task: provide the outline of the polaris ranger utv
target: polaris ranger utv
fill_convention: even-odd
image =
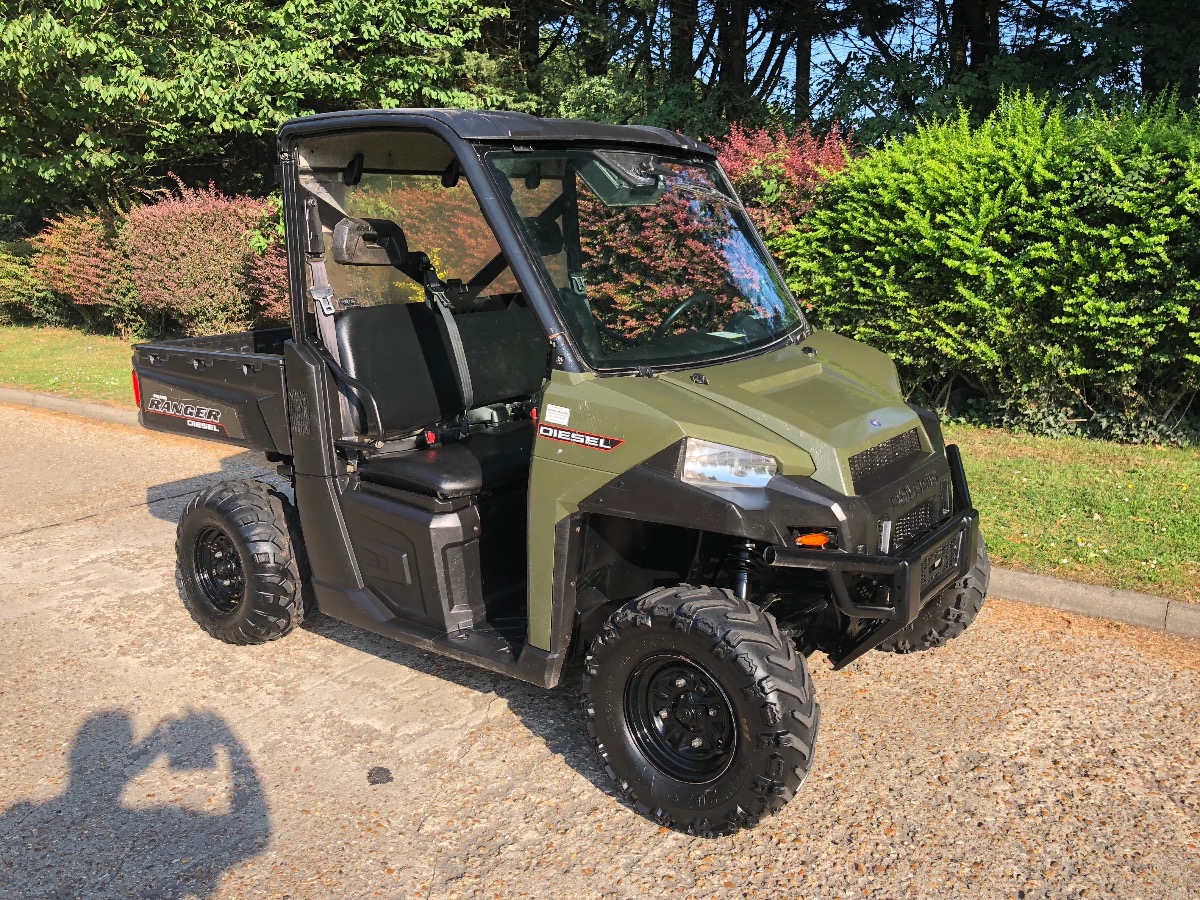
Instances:
[[[279,638],[313,609],[418,647],[547,687],[557,685],[570,654],[584,655],[583,702],[590,732],[620,792],[656,821],[699,834],[728,833],[782,807],[811,768],[819,716],[805,657],[820,650],[840,669],[874,648],[901,653],[938,646],[966,629],[983,604],[990,570],[956,447],[944,445],[936,417],[905,402],[893,363],[874,349],[809,327],[709,147],[668,131],[483,112],[396,110],[314,115],[287,123],[278,138],[292,312],[291,327],[135,346],[134,375],[143,425],[261,450],[294,487],[294,500],[258,482],[223,482],[192,499],[179,524],[177,550],[183,597],[197,624],[222,641],[250,644]]]

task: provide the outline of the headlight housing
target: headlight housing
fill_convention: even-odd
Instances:
[[[744,487],[760,487],[765,485],[778,473],[778,461],[773,457],[725,445],[692,438],[686,438],[681,478],[684,483],[702,487],[721,486]]]

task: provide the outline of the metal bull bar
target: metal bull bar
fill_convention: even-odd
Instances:
[[[937,596],[948,584],[969,574],[976,558],[978,535],[978,514],[972,505],[958,447],[949,444],[946,449],[953,489],[953,508],[950,516],[932,532],[897,555],[885,556],[846,553],[835,550],[812,550],[773,545],[766,548],[763,557],[769,567],[781,569],[803,569],[825,572],[834,600],[840,610],[850,617],[883,620],[864,640],[833,660],[835,668],[841,668],[901,630],[914,620],[927,602]],[[862,602],[851,596],[848,583],[866,576],[887,590],[884,602],[878,602],[879,592],[870,601]]]

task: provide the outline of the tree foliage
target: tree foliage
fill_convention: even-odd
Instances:
[[[195,188],[214,182],[227,191],[268,191],[271,134],[290,116],[333,109],[402,106],[508,107],[544,114],[652,124],[720,137],[732,122],[793,128],[811,119],[820,133],[841,121],[866,145],[912,130],[917,121],[967,108],[977,123],[995,106],[1003,86],[1059,96],[1071,109],[1104,99],[1174,90],[1188,104],[1200,93],[1200,17],[1168,0],[561,0],[44,0],[0,0],[0,216],[16,217],[26,229],[72,206],[127,208],[146,191],[163,190],[170,171]]]
[[[504,11],[467,0],[330,0],[64,0],[53,2],[7,2],[0,32],[0,208],[36,216],[74,204],[128,204],[140,191],[158,187],[169,170],[201,185],[213,178],[227,189],[262,188],[270,166],[270,136],[282,122],[295,115],[344,107],[505,105],[512,98],[492,84],[489,57],[471,49],[486,22]]]

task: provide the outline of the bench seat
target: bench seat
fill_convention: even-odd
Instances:
[[[373,459],[360,466],[360,478],[364,481],[447,500],[487,493],[524,482],[528,477],[535,431],[532,421],[519,421],[476,433],[456,442],[426,449],[416,449],[392,456]]]

